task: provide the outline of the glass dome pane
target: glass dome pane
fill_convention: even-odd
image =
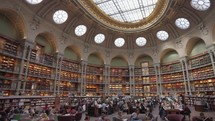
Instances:
[[[136,40],[136,44],[139,46],[144,46],[146,44],[147,40],[143,37],[138,37]]]
[[[68,18],[68,13],[66,11],[62,10],[60,10],[56,11],[53,15],[53,19],[56,24],[61,24],[65,22]]]
[[[40,3],[44,0],[25,0],[30,4],[35,5]]]
[[[190,22],[185,18],[178,18],[177,20],[176,18],[175,24],[178,28],[183,29],[188,29],[190,25]]]
[[[122,38],[117,38],[114,42],[115,46],[120,47],[121,47],[125,44],[125,40]]]
[[[96,5],[105,13],[110,17],[118,21],[123,22],[129,22],[133,23],[138,22],[148,17],[153,11],[157,4],[158,0],[93,0]]]
[[[162,31],[158,31],[156,35],[158,39],[164,41],[168,39],[169,35],[166,31],[160,30]]]
[[[77,36],[81,36],[85,34],[87,30],[87,27],[84,25],[80,25],[75,28],[75,33]]]
[[[208,9],[210,6],[211,5],[210,0],[191,0],[191,6],[195,9],[200,11],[204,11]]]
[[[102,43],[105,39],[105,38],[104,34],[97,34],[94,39],[94,41],[98,44]]]

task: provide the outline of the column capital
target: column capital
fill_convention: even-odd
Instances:
[[[135,65],[129,65],[129,68],[135,68]]]
[[[154,67],[160,67],[161,64],[159,63],[154,63],[154,65],[153,63]]]
[[[188,56],[183,56],[182,58],[181,56],[179,60],[181,61],[179,62],[186,61],[188,60]]]
[[[22,40],[23,45],[26,47],[30,46],[30,48],[33,48],[35,45],[35,43],[29,40]]]
[[[87,65],[88,61],[84,60],[82,60],[80,61],[83,66],[83,64]]]
[[[215,50],[215,45],[213,44],[208,46],[205,48],[209,51],[207,52],[214,52]]]
[[[112,66],[109,64],[104,64],[105,69],[106,68],[110,68]]]

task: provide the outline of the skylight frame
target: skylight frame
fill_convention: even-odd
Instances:
[[[53,15],[53,20],[56,24],[60,24],[65,23],[68,18],[68,13],[66,11],[62,10],[57,10]]]
[[[136,40],[136,44],[141,47],[145,46],[147,42],[146,38],[142,37],[138,37]]]
[[[168,32],[164,31],[165,30],[161,30],[159,31],[158,31],[156,35],[158,39],[162,41],[166,41],[169,37],[169,36]]]
[[[140,21],[146,18],[151,14],[155,7],[158,0],[121,0],[93,0],[96,5],[105,13],[110,17],[118,21],[128,23],[135,23]]]
[[[41,3],[43,0],[26,0],[27,3],[34,5]]]
[[[190,3],[193,8],[200,11],[205,11],[209,9],[211,4],[210,0],[191,0],[191,2]]]
[[[188,19],[184,18],[178,18],[175,20],[175,24],[178,28],[183,29],[184,29],[184,30],[189,28],[190,27],[190,23]]]
[[[116,47],[122,47],[125,43],[125,42],[124,38],[119,38],[115,39],[114,43]]]
[[[75,34],[78,36],[83,36],[87,31],[87,27],[84,25],[78,25],[75,29]]]
[[[103,42],[104,42],[105,38],[105,35],[100,33],[101,34],[97,34],[94,38],[95,43],[100,44]]]

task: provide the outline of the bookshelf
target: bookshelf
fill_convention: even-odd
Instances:
[[[199,54],[194,56],[189,59],[189,79],[190,77],[191,88],[192,94],[197,95],[202,95],[200,94],[207,95],[211,95],[215,94],[213,92],[215,89],[214,81],[215,83],[214,76],[213,68],[209,54],[208,55],[207,51],[203,53],[201,53]]]
[[[150,66],[148,67],[135,67],[134,72],[135,89],[135,96],[147,96],[145,97],[151,96],[155,96],[157,92],[156,82],[156,78],[155,71],[154,67],[150,67]]]
[[[172,92],[179,94],[180,94],[185,92],[184,77],[182,69],[182,64],[180,62],[176,61],[174,62],[169,63],[165,64],[162,64],[161,67],[161,71],[162,89],[163,93],[167,95]]]
[[[4,96],[14,95],[16,91],[16,86],[18,78],[19,65],[20,59],[20,51],[19,53],[20,46],[19,42],[15,42],[15,40],[11,40],[5,37],[0,36],[0,91],[2,91]]]
[[[87,95],[95,96],[102,95],[105,93],[104,87],[105,87],[104,77],[103,72],[104,67],[99,65],[89,64],[88,64],[86,68],[86,75],[85,77],[87,86],[86,87],[86,91]]]

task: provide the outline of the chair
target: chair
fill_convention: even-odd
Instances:
[[[112,120],[115,121],[122,121],[122,120],[115,117],[113,117]]]
[[[170,121],[183,121],[184,117],[183,115],[179,114],[169,114],[165,117]]]
[[[208,102],[206,102],[204,109],[206,111],[210,111],[210,106]]]
[[[75,120],[75,116],[70,115],[68,116],[58,116],[58,121],[74,121]]]
[[[82,117],[82,113],[77,113],[75,116],[75,120],[78,121],[80,121]]]

